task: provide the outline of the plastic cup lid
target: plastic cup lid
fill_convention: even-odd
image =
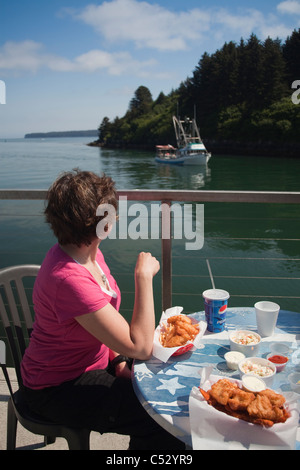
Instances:
[[[243,385],[248,391],[257,392],[261,391],[266,389],[266,385],[264,381],[259,377],[257,377],[251,374],[244,374],[242,378],[242,383]]]
[[[230,295],[227,291],[219,289],[210,289],[203,292],[203,297],[212,300],[227,300],[230,296]]]

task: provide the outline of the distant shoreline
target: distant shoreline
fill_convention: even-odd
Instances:
[[[227,140],[228,141],[222,140],[202,139],[209,152],[215,154],[249,156],[263,156],[296,158],[300,158],[300,143],[287,143],[265,142],[257,141],[259,142],[243,142]],[[115,144],[111,143],[108,145],[100,142],[97,140],[87,144],[88,146],[105,148],[110,149],[132,149],[147,150],[155,152],[155,146],[132,144],[117,143]]]
[[[268,156],[298,158],[300,157],[300,143],[268,142],[259,141],[255,142],[243,142],[228,140],[222,140],[202,139],[210,152],[217,154],[225,154],[251,156]],[[27,139],[34,138],[85,137],[99,137],[99,130],[86,130],[84,131],[56,131],[44,133],[33,133],[25,134],[24,138]],[[130,149],[151,150],[155,151],[155,146],[134,144],[125,144],[121,142],[107,144],[101,143],[98,138],[97,140],[87,143],[88,146],[116,149]]]
[[[98,136],[98,130],[85,130],[83,131],[55,131],[44,133],[31,133],[25,134],[24,139],[30,138],[42,138],[63,137],[93,137]]]

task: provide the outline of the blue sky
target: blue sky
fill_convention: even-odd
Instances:
[[[0,104],[0,138],[21,137],[26,133],[71,130],[96,129],[105,115],[111,119],[123,116],[136,89],[141,85],[147,86],[155,100],[161,91],[167,94],[184,80],[191,75],[204,52],[213,53],[227,41],[239,42],[241,38],[248,39],[253,31],[261,41],[268,37],[285,39],[296,28],[300,28],[300,0],[253,0],[248,2],[241,0],[108,0],[104,1],[86,0],[0,0],[0,79],[6,83],[6,104]]]

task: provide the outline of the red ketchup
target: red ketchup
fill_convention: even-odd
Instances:
[[[273,363],[278,364],[283,364],[287,362],[288,360],[288,358],[280,355],[274,355],[272,356],[267,359]]]

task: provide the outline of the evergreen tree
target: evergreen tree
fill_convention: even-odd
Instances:
[[[130,112],[133,117],[139,116],[148,112],[149,112],[152,106],[153,102],[152,96],[148,88],[144,86],[140,86],[136,91],[134,96],[130,102],[129,109]]]
[[[217,75],[215,78],[216,87],[219,95],[218,102],[219,109],[223,109],[228,106],[237,103],[238,97],[237,88],[238,90],[238,55],[236,45],[232,41],[228,43],[225,43],[222,49],[216,53]],[[218,82],[219,86],[216,86]]]
[[[289,87],[290,88],[293,81],[300,80],[300,29],[294,30],[291,36],[287,38],[285,43],[283,46],[283,56],[286,62],[287,75],[287,79]]]
[[[257,35],[252,34],[249,39],[244,49],[244,66],[245,68],[243,72],[247,80],[246,95],[245,97],[246,99],[248,109],[254,108],[254,109],[262,107],[263,97],[263,89],[262,84],[263,66],[262,68],[263,60],[263,47],[261,43],[256,36]]]
[[[237,88],[236,93],[236,98],[238,103],[244,103],[247,97],[247,65],[245,49],[246,46],[243,38],[241,38],[240,43],[237,48],[238,68]]]
[[[163,92],[160,92],[159,96],[158,97],[155,102],[155,105],[159,105],[164,103],[165,102],[167,98]]]
[[[101,143],[105,143],[107,139],[108,136],[109,138],[109,129],[111,126],[111,124],[108,117],[104,117],[99,127],[98,128],[98,132],[99,140]]]
[[[268,37],[264,43],[264,51],[263,53],[261,85],[262,86],[263,102],[264,106],[268,106],[274,102],[279,100],[287,93],[287,88],[285,85],[285,63],[282,52],[280,39],[274,40]]]
[[[294,31],[282,46],[281,40],[268,38],[262,43],[253,33],[246,42],[242,37],[238,45],[231,41],[211,55],[205,52],[202,56],[191,77],[187,77],[180,85],[167,96],[161,92],[155,102],[147,86],[139,86],[129,104],[128,110],[123,118],[117,118],[111,123],[106,116],[99,127],[99,140],[104,143],[131,146],[152,146],[162,143],[176,143],[172,123],[172,115],[177,114],[181,117],[187,116],[192,117],[196,106],[197,122],[201,129],[201,134],[204,138],[221,139],[229,139],[233,141],[248,141],[300,142],[299,130],[300,120],[300,107],[291,102],[291,85],[293,81],[300,80],[300,30]]]

